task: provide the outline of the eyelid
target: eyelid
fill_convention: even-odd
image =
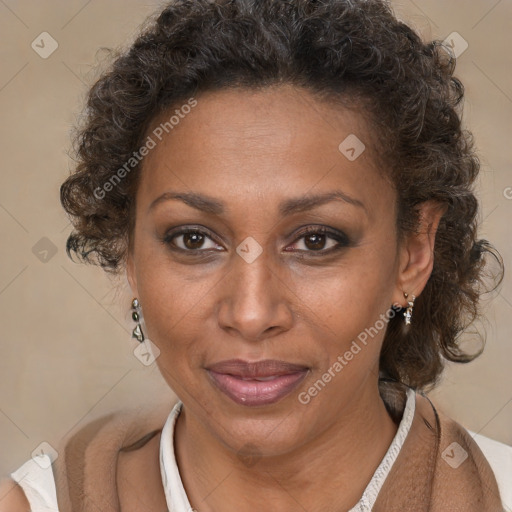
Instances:
[[[319,255],[326,255],[350,245],[351,241],[346,234],[338,230],[321,225],[308,225],[307,227],[295,233],[294,240],[291,245],[293,245],[306,236],[310,234],[321,234],[336,241],[337,245],[328,249],[321,249],[316,251],[312,250],[297,250],[295,251],[304,254]]]
[[[172,239],[190,233],[197,233],[207,237],[213,242],[218,245],[222,245],[215,239],[217,238],[207,227],[196,225],[189,226],[181,226],[171,229],[165,233],[161,240],[164,244],[172,247],[172,249],[184,253],[196,254],[214,251],[220,252],[220,250],[211,248],[207,249],[184,249],[172,243]]]

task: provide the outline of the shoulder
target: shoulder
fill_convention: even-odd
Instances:
[[[88,422],[63,439],[57,448],[58,456],[53,465],[58,503],[62,510],[78,510],[85,501],[90,500],[102,510],[109,511],[119,509],[118,505],[123,493],[130,487],[126,482],[135,480],[131,477],[136,474],[140,477],[137,489],[140,489],[140,482],[144,482],[144,476],[137,469],[141,467],[153,467],[153,475],[156,468],[159,472],[158,446],[159,434],[165,423],[173,404],[166,403],[131,409],[118,410]]]
[[[21,487],[10,478],[5,478],[0,481],[0,512],[30,512],[30,505]]]
[[[79,428],[75,429],[72,434],[66,436],[60,443],[59,461],[61,453],[67,454],[66,464],[76,462],[81,463],[86,459],[92,461],[93,458],[107,459],[112,456],[116,456],[121,452],[130,452],[142,447],[161,430],[172,408],[172,404],[161,404],[154,406],[132,409],[121,409],[99,417],[86,423]]]
[[[503,508],[500,497],[498,485],[492,468],[476,442],[465,428],[441,411],[436,411],[440,429],[436,474],[433,491],[434,503],[444,511],[448,505],[455,511],[460,510],[465,512],[486,510],[493,512],[502,512]],[[420,400],[426,400],[423,396]]]

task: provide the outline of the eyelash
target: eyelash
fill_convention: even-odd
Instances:
[[[291,245],[295,244],[300,240],[312,234],[328,235],[326,239],[331,239],[336,241],[338,244],[327,249],[313,250],[296,250],[296,252],[303,253],[307,253],[313,257],[327,255],[350,246],[350,241],[344,233],[333,230],[324,226],[309,226],[296,235],[295,241]],[[173,244],[173,239],[186,234],[198,234],[206,236],[215,242],[213,235],[206,228],[183,228],[176,231],[172,231],[168,233],[163,237],[162,241],[165,245],[169,246],[171,250],[187,253],[192,256],[198,256],[202,253],[210,252],[212,249],[207,250],[203,249],[184,249]],[[213,250],[218,251],[217,248]]]

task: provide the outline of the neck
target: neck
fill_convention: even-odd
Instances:
[[[183,483],[192,507],[198,512],[249,512],[261,507],[282,512],[295,511],[302,508],[311,512],[330,510],[347,510],[356,504],[390,445],[398,429],[388,413],[375,382],[373,386],[368,386],[357,400],[349,405],[343,419],[327,427],[321,434],[284,455],[252,458],[250,454],[242,458],[223,444],[183,408],[176,424],[175,443],[176,457]]]

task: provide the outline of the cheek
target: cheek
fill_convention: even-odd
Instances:
[[[153,259],[147,264],[139,265],[137,273],[139,298],[141,303],[148,337],[158,346],[161,351],[166,351],[172,348],[177,348],[177,344],[169,342],[178,338],[177,334],[187,320],[188,315],[193,314],[194,304],[197,300],[196,294],[185,286],[181,281],[177,272],[172,272],[172,267],[160,264],[157,259]]]
[[[186,287],[176,274],[167,270],[161,270],[156,266],[152,266],[144,274],[144,279],[139,287],[140,298],[143,309],[146,332],[147,337],[159,348],[160,354],[156,361],[157,365],[162,376],[169,386],[180,396],[188,394],[187,390],[195,378],[192,368],[198,365],[197,360],[201,353],[197,346],[196,340],[201,338],[200,331],[205,323],[196,317],[201,307],[201,293],[194,290],[194,286]]]
[[[330,360],[345,352],[354,340],[359,340],[369,360],[374,360],[380,349],[380,342],[383,338],[387,325],[382,319],[391,306],[391,298],[394,287],[394,261],[392,247],[386,249],[382,245],[378,251],[368,247],[358,250],[340,266],[314,278],[304,275],[296,288],[297,295],[304,304],[303,312],[317,325],[317,332],[326,334],[322,338],[322,348],[329,353]]]
[[[200,277],[194,272],[186,272],[183,268],[169,261],[165,256],[153,254],[143,260],[144,264],[140,265],[138,275],[138,284],[139,298],[142,305],[147,336],[161,350],[157,363],[165,379],[176,389],[180,389],[180,383],[193,379],[192,369],[203,365],[208,343],[208,335],[212,333],[210,326],[214,325],[213,307],[218,286],[222,286],[222,271],[210,270]]]

